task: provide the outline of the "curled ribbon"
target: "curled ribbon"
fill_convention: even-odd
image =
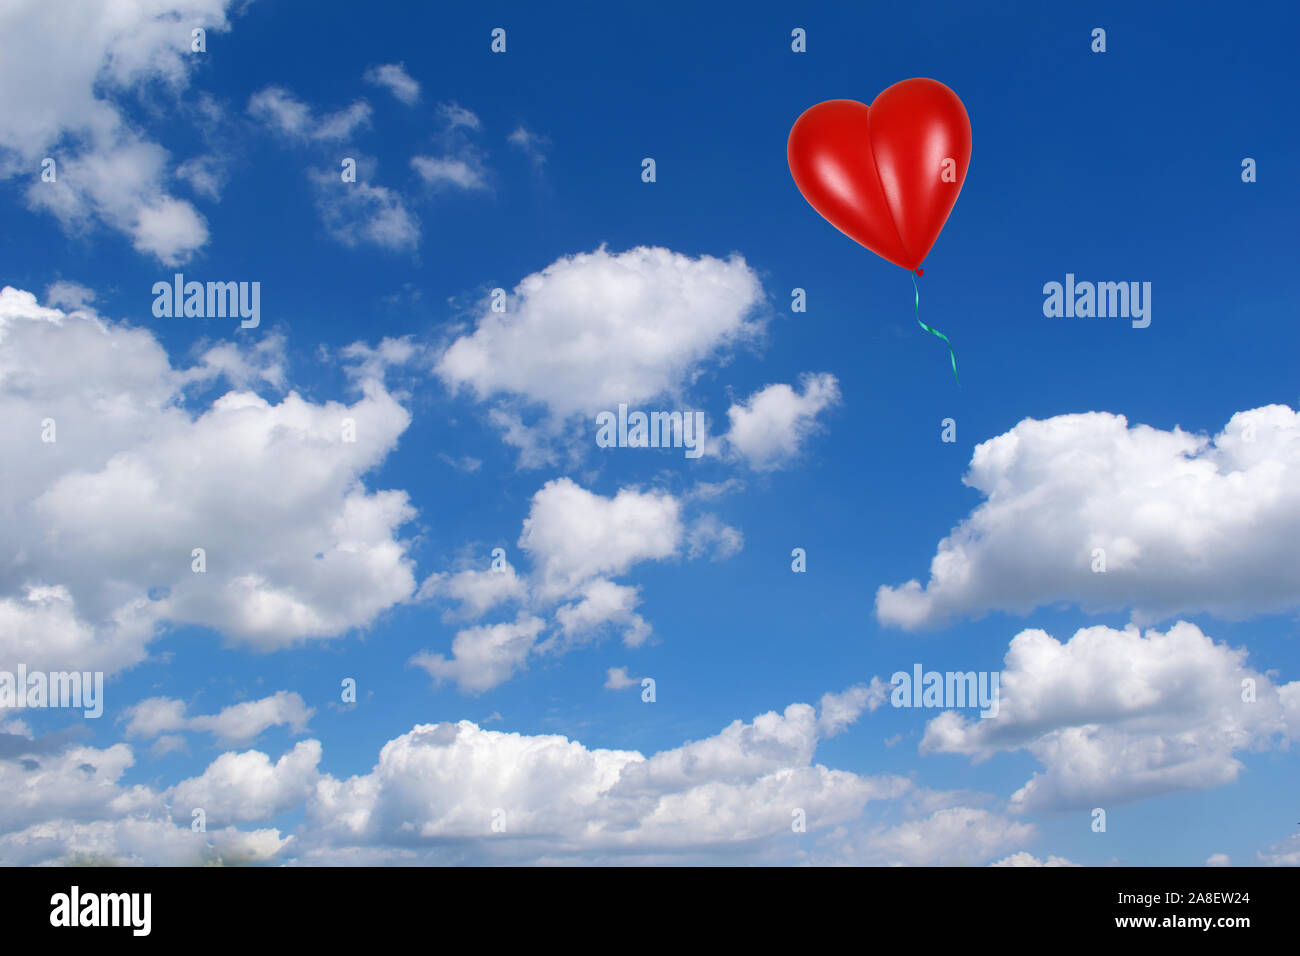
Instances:
[[[916,283],[915,273],[913,279],[915,298],[915,304],[916,316],[918,323],[922,329],[944,340],[948,347],[950,354],[954,378],[959,386],[960,384],[956,367],[955,356],[951,344],[946,335],[927,325],[919,319],[919,289]]]

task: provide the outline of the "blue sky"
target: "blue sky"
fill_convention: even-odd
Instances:
[[[0,310],[0,399],[7,442],[0,608],[14,635],[66,627],[67,638],[0,642],[1,662],[107,671],[105,717],[29,708],[9,718],[0,766],[27,801],[0,819],[0,860],[43,863],[77,856],[182,863],[205,853],[258,862],[738,862],[1204,864],[1296,863],[1293,737],[1300,733],[1297,551],[1300,396],[1286,283],[1294,262],[1296,129],[1287,121],[1295,13],[1283,4],[1222,10],[1009,4],[995,13],[936,3],[900,10],[776,5],[450,9],[338,5],[158,1],[131,16],[61,27],[25,2],[1,15],[0,284],[33,294]],[[921,318],[951,338],[962,379],[954,384],[943,345],[914,325],[909,276],[836,232],[798,194],[784,144],[796,116],[826,98],[863,100],[910,76],[936,77],[962,97],[974,132],[969,176],[919,281]],[[918,663],[939,671],[1002,671],[1007,712],[988,740],[977,716],[895,708],[871,682]],[[593,413],[624,392],[633,408],[704,411],[710,450],[596,448]],[[261,322],[154,317],[152,286],[179,271],[192,280],[261,282]],[[1080,280],[1151,282],[1152,320],[1045,318],[1042,287],[1070,272]],[[519,574],[513,597],[472,614],[449,591],[452,574],[485,589],[498,546]],[[297,702],[233,736],[183,722],[280,693]],[[467,662],[486,628],[529,627],[540,628],[494,677]],[[931,581],[931,559],[952,534],[972,576]],[[355,453],[323,437],[344,412],[349,405],[362,433]],[[851,725],[830,727],[826,695],[857,689]],[[57,459],[37,440],[44,401],[59,406]],[[201,591],[188,556],[207,528],[216,547]],[[430,743],[412,728],[465,720],[482,730]],[[660,755],[644,781],[604,750]],[[354,572],[319,578],[312,540]],[[1008,645],[1026,629],[1042,629],[1062,647],[1023,642],[1014,661]],[[900,612],[888,600],[914,578],[928,589]],[[1228,694],[1246,676],[1260,683],[1255,705]],[[65,82],[20,82],[66,60]],[[190,806],[205,806],[210,834],[190,833]],[[808,804],[808,832],[790,833],[790,808]],[[1098,542],[1112,562],[1104,577],[1088,570]],[[342,678],[357,679],[358,704],[339,704]],[[623,604],[581,607],[592,586]],[[988,485],[967,476],[981,442]],[[206,52],[188,51],[193,25],[207,27]],[[340,533],[350,500],[369,517]],[[342,158],[357,159],[358,183],[340,182]],[[58,185],[39,179],[44,156],[57,160]],[[506,314],[490,312],[491,289],[510,293]],[[791,52],[792,28],[807,30],[807,53]],[[609,689],[610,668],[626,668],[631,685]],[[506,29],[506,53],[490,52],[492,28]],[[807,572],[791,572],[791,549],[806,549]],[[501,416],[520,416],[513,444]]]

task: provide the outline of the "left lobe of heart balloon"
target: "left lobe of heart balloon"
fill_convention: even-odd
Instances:
[[[887,260],[905,266],[909,257],[896,227],[876,169],[872,152],[868,105],[857,101],[842,99],[822,102],[806,110],[796,121],[788,138],[787,153],[790,170],[797,186],[804,197],[827,221],[849,237]]]

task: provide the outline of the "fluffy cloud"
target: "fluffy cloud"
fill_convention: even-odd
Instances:
[[[526,448],[528,440],[544,443],[559,434],[566,419],[661,398],[678,398],[699,373],[701,363],[721,356],[729,347],[754,338],[763,326],[756,314],[764,296],[758,278],[739,255],[724,260],[705,255],[697,259],[665,249],[640,247],[618,254],[602,249],[566,257],[523,279],[514,289],[505,313],[492,312],[486,303],[472,331],[455,339],[436,361],[436,373],[451,390],[467,389],[476,399],[495,403],[496,420],[512,443]],[[525,427],[523,409],[539,412],[541,419]],[[545,454],[535,454],[527,463],[545,461]]]
[[[208,822],[221,825],[265,820],[302,805],[314,789],[319,778],[317,767],[321,757],[321,744],[315,740],[306,740],[299,743],[273,763],[265,753],[253,750],[241,753],[229,752],[220,755],[200,776],[183,781],[169,791],[167,795],[175,821],[191,821],[194,809],[202,809]]]
[[[0,831],[21,829],[33,823],[50,818],[89,820],[104,812],[124,814],[143,809],[150,805],[151,793],[142,787],[124,788],[119,785],[122,775],[135,762],[131,749],[122,743],[104,749],[82,746],[70,746],[56,754],[43,754],[27,763],[17,760],[0,760],[0,785],[7,796],[0,808]]]
[[[388,371],[411,363],[423,356],[424,348],[408,336],[398,338],[384,337],[377,346],[372,347],[363,342],[354,342],[340,350],[341,357],[349,363],[343,370],[349,377],[361,383],[368,379],[383,380]]]
[[[862,711],[875,711],[889,698],[890,685],[876,677],[866,684],[856,685],[841,693],[828,693],[820,700],[819,735],[824,738],[835,736],[857,720]]]
[[[45,297],[47,305],[63,308],[68,311],[73,311],[87,306],[94,302],[96,297],[94,291],[75,282],[61,280],[50,284],[47,288]]]
[[[990,864],[994,867],[1014,867],[1018,868],[1031,867],[1076,867],[1081,865],[1072,862],[1065,858],[1054,856],[1048,856],[1046,860],[1041,860],[1026,852],[1022,851]]]
[[[527,583],[512,565],[503,562],[499,570],[484,570],[468,569],[452,574],[434,573],[421,584],[419,598],[442,598],[458,602],[458,609],[448,612],[447,619],[463,618],[478,619],[491,610],[505,603],[525,601],[529,593]]]
[[[697,364],[725,345],[754,334],[757,326],[747,318],[762,296],[757,278],[739,256],[726,261],[707,256],[695,259],[665,249],[641,247],[616,255],[604,250],[563,258],[518,283],[506,313],[483,312],[473,333],[455,340],[439,359],[436,371],[450,387],[470,387],[480,399],[507,392],[543,404],[559,415],[589,413],[680,391],[687,384]]]
[[[143,600],[135,599],[116,609],[109,609],[101,619],[88,621],[79,614],[74,598],[67,587],[17,584],[20,595],[0,596],[0,652],[6,660],[24,662],[32,669],[101,671],[111,673],[143,660],[146,647],[154,633],[152,619],[142,610]]]
[[[804,442],[818,427],[817,416],[841,401],[837,379],[832,375],[823,373],[818,375],[808,374],[802,377],[802,394],[786,384],[770,385],[756,392],[743,402],[731,406],[728,411],[730,426],[724,440],[731,452],[756,470],[771,470],[781,467],[797,457]]]
[[[413,656],[410,663],[423,669],[438,681],[455,680],[462,691],[476,693],[490,689],[507,680],[525,665],[546,623],[538,617],[521,617],[516,621],[467,628],[457,633],[451,645],[452,659],[436,653],[420,652]]]
[[[415,591],[414,569],[396,532],[414,513],[403,491],[367,492],[360,477],[384,460],[409,422],[409,415],[376,379],[362,380],[357,401],[312,403],[292,392],[273,403],[250,391],[228,391],[195,411],[186,410],[187,388],[212,385],[235,368],[276,378],[274,357],[243,349],[239,362],[218,347],[190,369],[176,369],[148,330],[102,321],[92,313],[41,308],[31,294],[5,287],[0,301],[0,444],[21,451],[8,462],[0,500],[8,558],[0,569],[0,653],[34,667],[116,670],[137,663],[160,622],[207,625],[234,640],[266,651],[364,626]],[[344,418],[355,423],[356,442],[341,441]],[[206,573],[194,573],[196,547],[205,551]]]
[[[538,588],[544,596],[569,595],[597,576],[621,574],[637,562],[667,558],[674,554],[682,538],[679,503],[670,494],[623,488],[613,498],[605,498],[582,488],[567,477],[549,482],[534,495],[529,517],[525,519],[518,544],[534,559],[540,578]]]
[[[977,446],[965,482],[987,498],[939,546],[925,587],[917,580],[878,590],[875,610],[882,623],[912,629],[941,625],[956,616],[999,610],[1021,613],[1058,601],[1078,602],[1088,613],[1130,608],[1141,623],[1205,611],[1231,619],[1300,607],[1300,588],[1293,570],[1300,561],[1300,413],[1276,404],[1237,413],[1214,438],[1129,424],[1122,416],[1105,413],[1066,415],[1042,421],[1025,419],[1009,432]],[[1104,549],[1106,573],[1094,573],[1095,549]]]
[[[223,755],[199,778],[184,782],[168,794],[139,785],[123,786],[122,776],[135,762],[130,746],[119,743],[105,749],[72,745],[46,747],[43,740],[31,740],[28,747],[7,748],[23,759],[0,758],[0,784],[7,797],[0,809],[0,858],[8,865],[56,863],[163,865],[240,864],[267,862],[292,843],[273,828],[244,832],[229,826],[196,833],[191,830],[191,807],[202,805],[210,820],[226,818],[249,820],[270,816],[280,807],[303,804],[314,784],[320,745],[311,740],[283,757],[269,772],[254,758],[265,755]],[[188,797],[205,799],[207,804],[190,804]],[[174,804],[179,794],[186,806]]]
[[[286,726],[293,733],[305,733],[309,719],[314,712],[297,693],[280,691],[273,695],[259,700],[242,702],[225,708],[217,714],[186,717],[184,701],[165,698],[151,698],[140,702],[130,709],[126,735],[152,737],[180,730],[209,732],[222,743],[238,743],[250,741],[273,726]]]
[[[980,864],[1018,845],[1022,845],[1034,839],[1037,831],[1033,826],[987,809],[960,806],[937,810],[930,814],[893,825],[861,828],[840,827],[835,829],[822,841],[827,848],[815,858],[814,862],[877,866],[966,866]]]
[[[193,206],[168,194],[169,155],[162,146],[149,140],[130,123],[118,104],[148,84],[178,94],[186,85],[193,60],[189,52],[190,29],[201,26],[210,32],[228,30],[227,0],[115,0],[99,5],[92,16],[76,0],[16,0],[0,8],[0,178],[22,175],[34,179],[26,194],[30,207],[54,213],[66,229],[79,233],[99,222],[129,237],[135,249],[168,264],[184,263],[209,237],[204,219]],[[57,179],[47,183],[34,175],[44,157],[55,158]]]
[[[1273,845],[1266,851],[1259,852],[1257,856],[1261,864],[1275,866],[1300,866],[1300,834],[1293,834],[1285,839]],[[1215,856],[1223,856],[1221,853]],[[1226,861],[1221,865],[1227,865]],[[1225,855],[1224,860],[1228,860]],[[1206,865],[1210,865],[1209,860]]]
[[[452,574],[433,574],[420,587],[418,597],[453,600],[460,604],[447,617],[475,619],[506,604],[517,607],[515,620],[463,629],[453,638],[451,660],[439,653],[421,652],[410,660],[439,680],[455,680],[462,690],[478,692],[494,687],[524,668],[532,655],[561,653],[598,639],[611,628],[619,631],[626,647],[640,646],[651,636],[651,627],[638,612],[639,590],[610,580],[639,563],[678,556],[686,539],[679,501],[667,493],[625,488],[608,498],[585,489],[566,477],[549,482],[534,495],[518,542],[534,569],[524,578],[509,563],[490,570],[467,569]],[[550,624],[540,614],[554,615]],[[541,639],[548,627],[552,635]]]
[[[127,817],[81,823],[63,819],[55,819],[35,824],[23,830],[0,835],[0,858],[10,865],[187,866],[208,865],[251,865],[269,863],[292,843],[275,829],[244,831],[231,827],[194,833],[189,825],[177,825],[165,819]]]
[[[532,860],[665,853],[688,859],[703,852],[791,855],[791,810],[803,809],[810,830],[824,829],[857,817],[869,800],[895,799],[910,788],[906,781],[891,777],[871,778],[825,768],[813,762],[821,724],[813,706],[793,703],[782,713],[764,713],[750,722],[735,721],[717,735],[647,757],[636,751],[591,749],[562,736],[490,732],[468,721],[418,726],[385,745],[372,772],[345,780],[322,778],[308,807],[309,826],[300,838],[308,861],[320,846],[322,852],[379,847],[457,854],[452,859]],[[494,819],[504,824],[504,831],[493,832]]]
[[[722,523],[716,515],[704,514],[692,523],[687,534],[687,552],[689,557],[693,558],[708,554],[713,561],[725,560],[742,551],[744,541],[743,534],[739,529]]]
[[[1063,644],[1041,630],[1024,630],[1012,640],[1001,675],[999,715],[992,719],[969,718],[949,710],[928,722],[920,747],[922,753],[956,753],[983,760],[1000,751],[1027,750],[1045,767],[1011,797],[1012,808],[1036,811],[1107,806],[1181,790],[1208,788],[1234,782],[1242,768],[1237,752],[1286,744],[1300,734],[1300,681],[1278,686],[1246,665],[1246,651],[1216,643],[1192,624],[1181,622],[1162,632],[1089,626]]]
[[[613,690],[620,690],[640,685],[640,678],[630,677],[626,667],[612,667],[607,670],[607,676],[603,688]]]
[[[578,594],[579,599],[557,608],[555,618],[565,641],[579,643],[598,634],[607,626],[622,628],[622,642],[629,647],[641,646],[649,637],[652,630],[649,625],[635,610],[640,601],[639,591],[633,587],[619,584],[597,577],[583,585]],[[552,644],[539,645],[539,650],[551,650]]]
[[[561,735],[494,732],[469,721],[419,725],[384,744],[371,771],[342,779],[320,771],[321,744],[307,739],[275,759],[257,750],[222,753],[199,774],[162,791],[121,783],[134,758],[126,743],[99,750],[56,738],[29,741],[0,755],[0,784],[8,796],[0,811],[0,857],[9,863],[74,862],[167,864],[281,862],[308,864],[638,862],[970,863],[990,860],[1033,838],[1034,827],[983,809],[951,805],[958,795],[923,790],[897,776],[865,776],[817,764],[817,744],[881,705],[886,690],[876,682],[824,695],[818,708],[802,703],[728,724],[717,734],[649,755],[633,750],[594,749]],[[291,837],[272,829],[239,830],[302,810],[304,820]],[[809,855],[791,820],[802,820],[823,848]],[[888,825],[863,814],[869,804],[905,818]],[[203,809],[207,834],[189,832],[195,809]]]

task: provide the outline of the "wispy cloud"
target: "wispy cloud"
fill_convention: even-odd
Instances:
[[[415,104],[420,99],[420,85],[406,71],[404,63],[394,63],[369,67],[362,78],[366,82],[386,89],[399,101],[409,106]]]

